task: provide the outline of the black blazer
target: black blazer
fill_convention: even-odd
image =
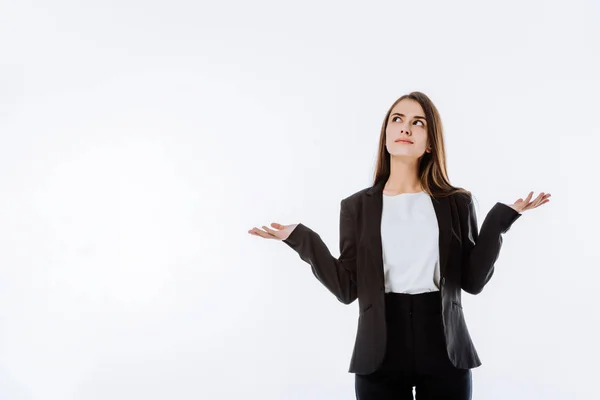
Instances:
[[[349,372],[363,374],[374,372],[382,363],[386,348],[386,329],[381,232],[382,192],[386,181],[382,180],[378,184],[355,193],[341,200],[340,211],[340,257],[335,259],[317,233],[300,223],[284,242],[298,253],[301,259],[310,264],[315,277],[344,304],[349,304],[358,298],[359,308],[358,327]],[[456,193],[446,197],[432,196],[432,200],[437,217],[439,229],[440,281],[442,319],[449,358],[456,367],[466,369],[480,366],[481,362],[470,337],[464,317],[461,302],[461,289],[472,294],[480,293],[493,274],[494,268],[502,243],[502,236],[521,214],[503,203],[497,202],[487,215],[479,231],[472,197]]]

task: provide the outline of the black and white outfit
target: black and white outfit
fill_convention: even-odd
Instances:
[[[317,233],[300,223],[284,242],[298,253],[301,258],[312,266],[312,272],[342,303],[349,304],[358,298],[359,306],[359,323],[350,369],[355,375],[356,398],[360,400],[413,399],[413,386],[418,399],[470,399],[472,391],[471,369],[482,365],[467,330],[460,299],[461,289],[475,295],[480,292],[492,276],[502,242],[502,236],[521,214],[503,203],[497,203],[488,214],[479,232],[472,199],[463,194],[440,195],[423,192],[388,196],[382,194],[384,180],[371,187],[360,191],[342,200],[340,216],[340,258],[333,257]]]

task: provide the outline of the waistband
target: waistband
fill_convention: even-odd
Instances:
[[[393,308],[399,308],[413,310],[441,310],[441,295],[440,291],[433,291],[424,293],[412,294],[389,292],[385,294],[385,305]]]

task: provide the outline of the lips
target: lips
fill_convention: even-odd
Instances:
[[[414,143],[410,141],[405,139],[399,139],[394,142],[401,143],[409,143],[411,144]]]

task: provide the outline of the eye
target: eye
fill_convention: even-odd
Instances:
[[[419,122],[423,125],[420,126],[424,127],[425,125],[424,121],[420,120],[416,120],[413,122]],[[392,118],[392,122],[396,122],[397,119],[401,119],[400,118],[399,116],[396,116]]]

